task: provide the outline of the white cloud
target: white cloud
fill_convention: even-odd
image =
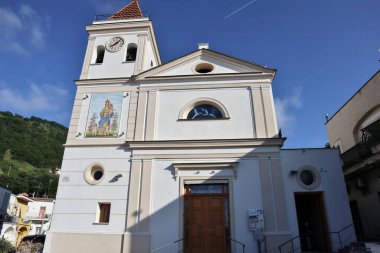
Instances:
[[[45,43],[45,33],[46,23],[43,19],[34,9],[27,5],[22,5],[17,13],[10,9],[4,7],[0,7],[0,42],[2,46],[0,50],[13,52],[21,54],[28,54],[33,49],[39,49],[43,47]]]
[[[9,88],[9,86],[4,83],[1,83],[0,88],[0,110],[7,110],[23,114],[32,114],[44,112],[54,112],[59,111],[60,107],[67,101],[69,96],[69,92],[62,87],[57,86],[48,84],[38,85],[34,83],[30,83],[27,89],[23,91],[16,90]]]
[[[295,117],[293,113],[293,110],[301,108],[302,104],[301,99],[302,92],[302,88],[300,87],[295,87],[292,89],[292,93],[291,95],[284,98],[275,98],[274,100],[277,119],[278,126],[282,129],[283,133],[288,134],[288,135],[292,133],[294,126],[295,121]]]

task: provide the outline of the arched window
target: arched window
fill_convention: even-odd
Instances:
[[[187,119],[218,119],[223,118],[223,116],[220,110],[216,107],[212,105],[208,104],[200,104],[191,109],[187,116]]]
[[[130,43],[128,46],[127,50],[126,61],[128,62],[132,62],[136,60],[137,50],[137,45],[133,43]]]
[[[102,62],[103,64],[105,49],[105,47],[101,45],[99,45],[98,47],[97,45],[96,58],[95,63],[101,64]]]
[[[353,132],[356,143],[359,143],[360,141],[367,140],[367,138],[377,133],[375,132],[371,131],[372,127],[369,127],[370,125],[375,123],[376,122],[380,122],[380,104],[379,104],[367,112],[358,122],[354,128]]]
[[[224,105],[218,101],[214,99],[210,98],[200,98],[192,101],[182,108],[179,116],[179,120],[195,120],[216,119],[229,119],[229,115]]]

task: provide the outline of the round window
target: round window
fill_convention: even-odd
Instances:
[[[212,72],[214,68],[214,66],[212,64],[208,63],[201,63],[195,66],[195,71],[202,74]]]
[[[85,169],[84,174],[84,178],[86,182],[93,185],[96,184],[100,183],[104,178],[104,175],[105,173],[103,165],[96,163],[92,164],[91,164]]]
[[[305,185],[309,185],[308,186],[313,184],[315,180],[315,178],[313,172],[309,170],[303,170],[300,175],[300,179]]]
[[[297,180],[300,186],[306,189],[311,190],[317,188],[320,184],[320,174],[315,168],[309,167],[303,167],[299,169],[297,175]]]

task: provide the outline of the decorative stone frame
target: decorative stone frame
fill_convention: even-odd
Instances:
[[[95,185],[100,183],[104,180],[106,173],[105,166],[100,163],[90,163],[86,168],[84,172],[84,178],[87,183],[91,185]],[[102,176],[99,180],[94,179],[94,175],[96,171],[102,171],[103,175]]]
[[[220,163],[173,163],[174,173],[174,179],[177,180],[178,176],[178,171],[181,170],[201,170],[220,169],[232,169],[233,171],[233,176],[236,181],[237,177],[237,172],[238,162],[222,162]]]
[[[303,188],[308,190],[312,190],[317,188],[320,185],[321,181],[321,176],[319,171],[315,168],[311,166],[306,165],[301,167],[297,170],[297,183]],[[306,185],[303,181],[302,183],[301,176],[302,172],[304,172],[305,171],[310,171],[313,175],[314,176],[314,180],[312,184],[308,185]]]
[[[226,108],[223,104],[216,100],[215,99],[203,97],[204,98],[200,98],[193,100],[185,105],[181,110],[179,114],[179,119],[177,120],[190,120],[187,117],[191,110],[195,107],[200,105],[205,104],[211,105],[217,108],[221,113],[223,118],[221,119],[230,119],[230,116]],[[201,119],[204,120],[221,120],[219,119]]]
[[[222,181],[228,184],[229,196],[230,218],[230,234],[232,238],[236,238],[235,221],[235,211],[234,198],[233,185],[233,181],[236,179],[234,174],[234,179],[230,176],[213,176],[209,177],[199,176],[179,176],[179,192],[180,196],[179,215],[179,228],[178,235],[179,233],[179,238],[183,238],[184,234],[184,215],[183,217],[185,207],[184,202],[184,185],[190,181],[198,181],[194,184],[201,184],[205,183],[205,184],[218,181],[222,182]],[[236,252],[236,246],[231,245],[232,252]],[[237,169],[238,162],[235,163],[228,163],[231,164],[236,164]],[[178,249],[181,250],[180,245],[178,245]],[[216,164],[214,163],[208,163],[209,165]],[[207,163],[204,163],[205,166]]]

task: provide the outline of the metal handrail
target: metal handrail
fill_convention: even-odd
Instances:
[[[243,243],[236,240],[232,238],[227,237],[228,240],[229,238],[229,240],[239,244],[243,247],[243,253],[245,253],[245,249],[246,245]]]
[[[285,242],[278,246],[278,248],[280,252],[281,253],[282,251],[282,247],[284,246],[290,242],[291,242],[292,248],[292,252],[294,253],[294,245],[293,241],[298,238],[300,238],[300,235],[298,235],[294,237]]]
[[[343,246],[342,239],[341,240],[341,235],[340,233],[349,228],[355,225],[352,223],[348,225],[337,231],[329,232],[331,231],[326,232],[329,234],[338,234],[340,248],[344,247]],[[283,246],[284,246],[291,242],[292,250],[293,253],[294,253],[294,240],[298,238],[302,238],[300,237],[304,235],[298,235],[294,237],[283,243],[278,246],[278,250],[282,253],[282,250]],[[309,233],[310,235],[323,234],[325,233],[320,232],[322,233]]]
[[[161,246],[158,248],[154,249],[150,251],[152,253],[166,247],[177,244],[179,242],[184,240],[183,238],[181,239],[179,239],[173,242],[169,243],[166,244]]]
[[[338,234],[339,241],[340,245],[340,249],[341,248],[343,247],[340,233],[349,228],[355,225],[353,224],[355,223],[352,223],[346,226],[340,230],[335,232],[329,232],[332,233]]]

